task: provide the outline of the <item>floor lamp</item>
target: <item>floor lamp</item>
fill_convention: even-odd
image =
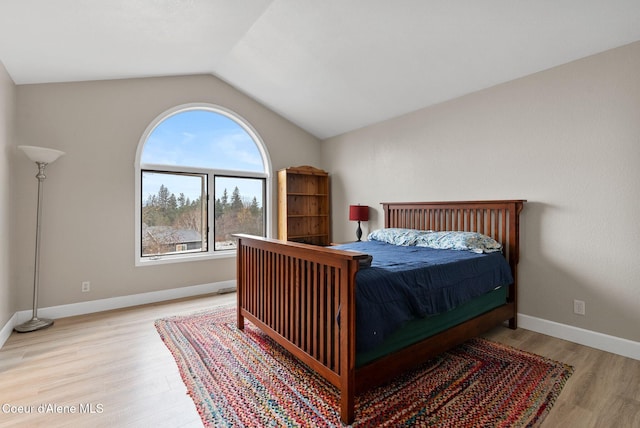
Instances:
[[[15,327],[14,330],[21,333],[34,331],[48,327],[53,324],[53,319],[37,318],[38,300],[39,274],[40,244],[40,239],[42,206],[43,183],[46,178],[44,171],[48,163],[52,163],[65,153],[61,151],[47,148],[31,146],[18,146],[26,155],[29,159],[37,164],[38,168],[38,173],[36,177],[38,181],[37,215],[36,228],[35,256],[34,277],[33,304],[33,309],[32,318],[28,321]]]

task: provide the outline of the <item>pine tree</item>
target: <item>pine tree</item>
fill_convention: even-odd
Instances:
[[[168,188],[163,185],[161,185],[159,191],[158,190],[157,203],[159,208],[163,210],[167,208],[168,204],[169,196],[170,196]]]
[[[238,213],[240,211],[244,208],[243,205],[238,187],[236,186],[232,194],[231,205],[231,209],[234,213]]]
[[[257,198],[254,196],[252,200],[252,202],[250,206],[250,211],[253,217],[260,215],[260,211],[261,211],[258,205]]]
[[[216,220],[222,217],[224,209],[223,205],[219,197],[215,202],[215,206],[214,210],[215,218]]]
[[[221,213],[223,214],[227,211],[228,205],[228,193],[226,187],[223,192],[222,196],[220,200],[221,208],[222,208]]]

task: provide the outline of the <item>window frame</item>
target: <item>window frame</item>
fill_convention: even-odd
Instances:
[[[140,172],[141,182],[141,191],[144,173],[162,174],[171,175],[199,177],[205,184],[206,190],[202,198],[203,205],[202,209],[207,215],[202,219],[206,220],[202,226],[205,231],[202,235],[202,241],[207,241],[207,250],[203,251],[192,252],[192,254],[199,254],[208,253],[210,244],[209,239],[209,230],[210,226],[209,221],[209,188],[211,180],[209,174],[201,169],[182,167],[172,168],[166,165],[155,165],[163,169],[153,169],[141,168]],[[142,194],[141,192],[140,209],[140,232],[141,244],[138,250],[142,260],[157,260],[160,258],[175,255],[184,255],[184,254],[173,254],[167,253],[160,255],[143,255],[143,241],[142,215],[143,207]],[[154,166],[154,164],[142,164],[147,165]],[[198,170],[198,172],[191,172],[194,170]],[[179,250],[174,250],[177,253]],[[178,171],[171,170],[178,169]]]
[[[267,211],[266,207],[268,206],[266,199],[267,181],[265,177],[259,176],[240,175],[235,171],[231,171],[215,170],[215,172],[211,178],[210,185],[210,200],[214,207],[216,201],[220,195],[216,194],[215,187],[217,178],[227,179],[228,178],[261,180],[262,193],[264,198],[262,202],[263,210],[262,209],[265,235],[267,237],[266,219]],[[209,227],[212,241],[211,240],[212,252],[231,251],[229,250],[216,250],[215,248],[216,242],[215,241],[217,233],[216,231],[215,214],[215,208],[211,210],[211,218],[212,222]]]
[[[272,225],[269,202],[272,198],[271,193],[272,185],[271,162],[263,140],[251,125],[243,117],[228,109],[211,103],[190,103],[174,107],[158,115],[147,127],[140,138],[137,149],[134,167],[135,171],[135,213],[134,217],[135,241],[135,266],[148,266],[171,263],[190,262],[200,260],[205,260],[235,258],[237,254],[236,250],[215,250],[215,220],[214,215],[215,201],[214,176],[231,176],[245,178],[258,178],[264,180],[264,199],[263,203],[264,229],[267,237],[272,236]],[[261,155],[264,168],[264,172],[195,167],[141,163],[141,159],[147,139],[161,122],[174,115],[193,110],[204,110],[223,115],[232,120],[242,127],[253,140]],[[156,257],[142,256],[142,171],[177,173],[207,174],[207,218],[208,228],[207,235],[208,247],[206,252],[162,255]]]

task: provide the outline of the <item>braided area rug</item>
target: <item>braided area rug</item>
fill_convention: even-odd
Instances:
[[[184,382],[206,427],[279,427],[286,426],[327,427],[340,426],[338,390],[330,384],[314,374],[249,322],[245,322],[245,332],[238,330],[235,323],[235,308],[223,307],[204,313],[160,319],[155,322],[156,329],[175,359]],[[550,409],[574,369],[570,366],[480,338],[467,342],[427,362],[419,368],[406,374],[387,385],[357,396],[354,427],[412,426],[461,427],[524,427],[539,425]]]

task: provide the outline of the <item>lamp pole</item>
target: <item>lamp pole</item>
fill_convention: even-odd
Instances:
[[[46,179],[45,170],[47,164],[54,161],[64,153],[56,150],[29,146],[19,146],[31,160],[37,164],[38,170],[36,177],[38,181],[37,204],[36,229],[35,250],[34,276],[33,293],[33,303],[32,318],[26,322],[14,327],[14,331],[22,333],[29,332],[45,328],[53,325],[54,321],[50,319],[42,318],[38,318],[37,314],[38,306],[38,295],[40,275],[39,276],[41,228],[42,206],[44,180]]]

